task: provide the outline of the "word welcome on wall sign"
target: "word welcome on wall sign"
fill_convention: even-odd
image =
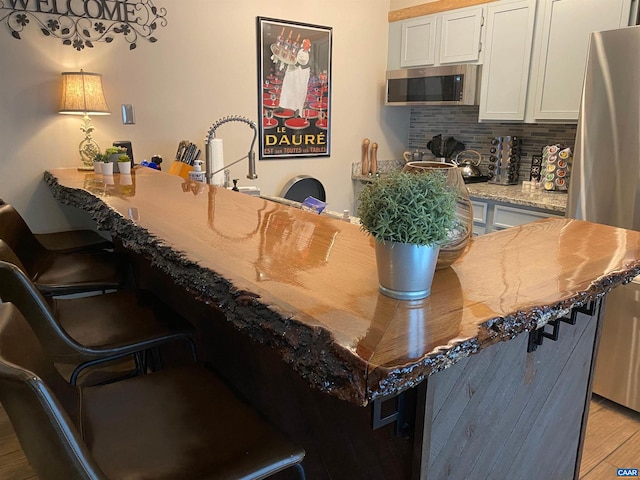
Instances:
[[[0,0],[0,23],[5,23],[14,39],[22,39],[21,34],[34,25],[44,36],[61,39],[63,44],[70,46],[80,51],[86,47],[93,48],[96,41],[110,43],[118,37],[124,38],[129,44],[129,49],[134,50],[141,38],[153,43],[158,39],[153,35],[159,26],[166,26],[166,9],[154,6],[151,0]]]

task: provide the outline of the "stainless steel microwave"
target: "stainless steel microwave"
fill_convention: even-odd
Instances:
[[[478,66],[469,64],[459,64],[456,65],[416,68],[388,71],[386,77],[386,88],[385,105],[477,105]]]

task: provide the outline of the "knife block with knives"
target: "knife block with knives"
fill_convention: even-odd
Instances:
[[[172,163],[169,169],[169,173],[180,176],[185,179],[189,179],[189,174],[193,169],[195,161],[199,160],[201,150],[194,144],[185,140],[179,142],[179,144],[175,159]]]
[[[376,143],[370,144],[370,140],[368,138],[364,138],[362,145],[362,156],[361,160],[362,170],[362,175],[374,175],[378,172],[377,155],[378,144]],[[371,145],[371,148],[368,147]]]
[[[189,179],[189,174],[193,169],[194,167],[183,162],[177,161],[173,161],[169,168],[168,173],[179,176],[187,180]]]

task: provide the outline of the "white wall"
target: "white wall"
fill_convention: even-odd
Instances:
[[[24,31],[22,40],[13,39],[4,24],[0,26],[0,67],[2,74],[0,85],[0,197],[17,207],[35,231],[49,231],[68,226],[84,226],[89,224],[86,216],[74,209],[59,206],[42,180],[43,171],[49,168],[79,165],[77,146],[81,139],[80,117],[57,114],[61,71],[80,70],[102,73],[106,96],[113,115],[92,117],[97,130],[94,136],[103,149],[114,140],[132,140],[136,162],[159,153],[164,159],[163,170],[167,170],[181,139],[189,140],[202,146],[205,134],[214,121],[232,113],[257,118],[257,64],[256,16],[262,16],[333,27],[333,76],[331,157],[259,161],[257,165],[258,181],[246,180],[247,167],[242,163],[232,168],[232,178],[240,178],[240,185],[258,185],[265,194],[277,195],[288,179],[298,174],[309,174],[321,180],[325,186],[331,209],[339,211],[353,207],[353,186],[350,177],[352,162],[359,161],[361,140],[366,137],[379,143],[379,159],[398,158],[407,144],[409,119],[406,109],[382,106],[383,89],[386,66],[389,0],[326,0],[320,3],[285,0],[192,0],[177,2],[154,0],[155,6],[166,6],[168,25],[157,30],[158,43],[139,42],[139,47],[131,52],[123,39],[116,39],[112,44],[96,43],[94,48],[79,52],[55,39],[44,37],[34,25]],[[224,140],[226,161],[247,154],[252,132],[243,124],[231,123],[220,128],[215,135]],[[119,110],[122,103],[135,104],[136,125],[122,125]]]

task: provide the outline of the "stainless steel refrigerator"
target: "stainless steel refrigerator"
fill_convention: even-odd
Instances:
[[[640,25],[621,29],[592,33],[580,111],[568,199],[567,217],[574,218],[640,231]],[[608,295],[605,305],[602,331],[594,379],[594,393],[640,412],[640,276],[632,282],[615,289]]]

